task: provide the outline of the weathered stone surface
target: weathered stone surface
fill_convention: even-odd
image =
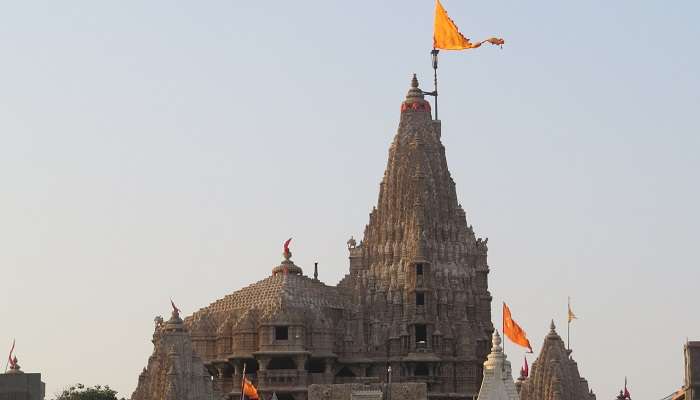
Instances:
[[[493,329],[490,316],[491,295],[488,291],[487,240],[477,239],[457,199],[455,186],[447,167],[444,147],[440,140],[440,122],[431,119],[430,108],[415,79],[402,106],[399,128],[389,151],[389,160],[380,188],[378,204],[372,212],[362,241],[349,240],[350,272],[337,286],[328,286],[318,280],[316,270],[313,279],[303,275],[302,269],[291,260],[291,252],[284,251],[285,260],[265,279],[222,298],[185,319],[185,332],[191,337],[192,345],[213,378],[214,398],[239,399],[243,368],[266,400],[275,393],[279,400],[306,400],[310,384],[376,383],[387,381],[387,366],[393,369],[393,383],[421,383],[432,399],[470,399],[481,384],[482,365],[489,350],[489,338]],[[161,393],[180,389],[175,380],[171,390],[165,384],[169,367],[162,362],[149,362],[148,376],[153,380],[144,393]],[[154,355],[164,353],[163,344],[157,341]]]
[[[488,354],[490,336],[493,329],[491,321],[491,296],[488,290],[487,240],[477,239],[457,198],[455,184],[448,170],[439,121],[432,120],[428,105],[415,79],[403,104],[398,131],[390,147],[387,167],[381,184],[377,207],[372,210],[361,243],[350,247],[350,274],[339,285],[356,306],[347,322],[346,345],[343,349],[343,359],[365,358],[376,371],[383,370],[388,356],[394,369],[396,380],[426,381],[431,398],[450,397],[471,398],[480,386],[482,374],[482,364]]]
[[[205,368],[200,356],[196,354],[192,345],[191,339],[177,311],[174,311],[170,320],[164,323],[161,318],[157,318],[155,330],[153,337],[154,351],[149,358],[147,366],[140,375],[138,385],[135,391],[132,395],[131,400],[212,400],[212,389],[211,376]]]
[[[378,383],[366,385],[364,384],[355,383],[351,384],[310,385],[308,391],[308,400],[349,400],[360,397],[368,397],[372,394],[376,395],[378,393],[385,398],[390,398],[396,400],[427,400],[427,386],[422,383],[392,383],[390,386],[390,391],[387,391],[387,385]]]
[[[520,400],[595,400],[596,396],[589,389],[587,381],[580,376],[577,364],[570,356],[570,351],[566,349],[563,341],[556,331],[552,320],[549,333],[545,338],[540,354],[532,365],[530,376],[526,379],[519,381],[520,393]]]

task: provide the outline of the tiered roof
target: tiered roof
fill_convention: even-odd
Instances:
[[[550,326],[550,331],[545,338],[540,354],[532,366],[530,376],[522,382],[520,394],[521,400],[595,400],[595,396],[588,386],[588,382],[580,376],[577,364],[570,356],[571,351],[566,349],[563,341],[556,331],[553,320]]]
[[[291,262],[287,265],[283,264],[274,269],[272,275],[262,280],[243,288],[224,297],[199,310],[186,319],[186,323],[201,328],[199,321],[207,320],[210,329],[215,328],[218,324],[231,315],[242,315],[251,311],[259,313],[262,317],[275,315],[292,310],[301,310],[312,315],[318,315],[324,309],[342,309],[344,305],[337,288],[329,286],[315,279],[310,278],[301,274],[301,269]]]

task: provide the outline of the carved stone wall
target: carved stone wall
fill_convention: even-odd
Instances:
[[[200,356],[195,352],[189,335],[186,331],[183,322],[175,311],[170,320],[163,324],[162,319],[157,319],[155,331],[153,336],[154,350],[153,354],[149,357],[148,364],[140,375],[138,385],[130,400],[212,400],[212,389],[211,376],[205,368]]]
[[[387,168],[380,186],[378,203],[372,212],[361,243],[348,241],[350,256],[349,274],[335,287],[304,275],[302,269],[291,260],[291,252],[285,251],[285,260],[265,279],[226,296],[186,318],[183,329],[174,337],[189,336],[195,354],[199,356],[212,380],[212,392],[215,399],[239,399],[243,369],[265,399],[275,393],[279,400],[306,400],[309,386],[316,384],[375,383],[388,381],[387,366],[393,369],[392,382],[423,385],[431,399],[468,399],[475,395],[482,378],[482,365],[489,351],[489,340],[493,329],[490,312],[491,296],[488,289],[487,241],[476,237],[456,196],[455,184],[447,168],[445,149],[441,142],[440,122],[432,120],[430,109],[414,77],[406,99],[402,104],[398,131],[390,148]],[[154,353],[135,393],[134,400],[149,399],[153,393],[181,393],[188,384],[180,383],[181,377],[196,376],[196,370],[177,367],[170,373],[167,340],[157,329]],[[190,358],[186,351],[181,350],[179,357]]]
[[[549,334],[545,338],[542,350],[533,364],[528,379],[519,380],[520,394],[520,400],[594,400],[597,398],[589,388],[586,380],[580,376],[577,364],[570,356],[570,351],[566,349],[563,341],[557,333],[552,321]]]
[[[491,331],[491,296],[488,289],[487,241],[476,237],[457,198],[455,184],[448,170],[444,146],[441,142],[441,124],[431,118],[429,103],[424,99],[415,77],[403,104],[398,131],[390,148],[387,166],[380,188],[377,206],[371,211],[361,244],[350,247],[350,274],[339,285],[357,307],[346,322],[347,331],[340,357],[346,360],[362,359],[377,370],[385,369],[387,357],[394,368],[396,381],[421,381],[426,383],[431,398],[473,397],[481,384],[482,365],[488,353]]]
[[[310,385],[308,392],[308,400],[353,400],[353,394],[365,394],[376,393],[383,394],[384,399],[389,398],[399,400],[427,400],[427,388],[425,384],[417,383],[392,383],[388,392],[386,384],[373,384],[367,385],[355,384]],[[354,396],[356,398],[363,396]]]

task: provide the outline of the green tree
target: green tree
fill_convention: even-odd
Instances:
[[[80,383],[65,389],[60,393],[56,395],[54,400],[120,400],[117,397],[117,392],[113,390],[108,386],[95,385],[94,387],[87,387]],[[121,398],[121,400],[126,400],[127,399]]]

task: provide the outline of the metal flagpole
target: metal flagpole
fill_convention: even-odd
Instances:
[[[245,380],[246,367],[246,363],[244,363],[244,365],[242,373],[241,388],[241,400],[245,400],[244,390]]]
[[[506,341],[505,328],[505,302],[503,302],[502,313],[502,328],[501,335],[503,336],[502,343],[502,350],[505,355],[505,345]]]
[[[424,95],[434,96],[435,100],[434,102],[435,106],[435,120],[438,120],[438,101],[437,97],[438,95],[437,82],[437,78],[438,58],[439,50],[434,48],[430,53],[431,54],[432,66],[434,70],[434,91],[430,92],[423,91]]]
[[[570,305],[570,297],[568,297],[567,300],[567,349],[570,350],[570,326],[571,322],[570,311],[571,310]]]
[[[438,60],[438,56],[439,50],[434,48],[431,52],[432,57],[432,61],[434,72],[434,86],[435,108],[435,120],[438,120],[438,87],[437,76]]]

